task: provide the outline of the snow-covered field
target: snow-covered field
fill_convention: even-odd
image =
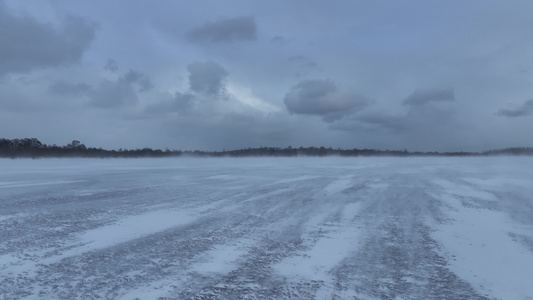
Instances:
[[[0,160],[0,299],[325,299],[533,299],[533,157],[485,157],[481,158],[317,158],[99,159]]]

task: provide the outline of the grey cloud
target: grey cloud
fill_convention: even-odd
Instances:
[[[255,116],[239,113],[231,112],[225,115],[224,115],[223,119],[230,122],[239,124],[253,124],[256,119]]]
[[[407,113],[405,117],[405,122],[413,131],[417,127],[427,127],[426,129],[442,127],[453,123],[453,119],[454,111],[447,109],[440,109],[435,107],[427,106],[413,106]]]
[[[373,113],[368,113],[358,117],[357,119],[362,122],[393,130],[394,131],[400,131],[406,128],[406,118],[403,116],[393,115],[386,113],[375,112]]]
[[[404,104],[411,105],[423,105],[429,102],[436,101],[455,101],[454,90],[451,88],[446,88],[444,89],[437,89],[421,90],[417,90],[409,96],[404,100]]]
[[[78,83],[74,84],[61,81],[54,83],[50,85],[48,89],[51,93],[59,95],[68,96],[81,96],[86,95],[91,92],[92,88],[89,84],[83,83]]]
[[[409,110],[404,114],[392,114],[387,111],[376,111],[360,113],[348,119],[344,120],[339,124],[335,124],[331,126],[332,129],[348,131],[371,131],[386,132],[405,135],[404,134],[420,132],[427,134],[431,132],[439,132],[450,126],[454,123],[454,111],[449,109],[443,109],[433,106],[424,104],[433,101],[454,101],[453,89],[435,89],[433,90],[417,90],[404,100],[404,104],[409,104]]]
[[[163,114],[168,113],[185,111],[189,109],[194,104],[195,96],[189,93],[179,93],[179,92],[169,99],[163,100],[156,103],[150,104],[146,107],[145,112],[149,114]]]
[[[318,67],[318,64],[314,61],[307,57],[302,55],[296,55],[298,56],[293,56],[289,57],[289,61],[297,64],[299,67],[304,68],[314,68]]]
[[[192,111],[196,103],[204,102],[205,99],[217,99],[226,95],[225,81],[229,74],[222,66],[212,61],[200,62],[196,61],[187,66],[189,73],[189,87],[187,91],[175,93],[173,97],[171,94],[165,93],[157,102],[147,105],[144,111],[147,115],[157,115],[175,112],[183,113]],[[127,82],[134,82],[137,76],[133,73],[123,77],[125,79],[133,79]]]
[[[99,85],[95,86],[85,83],[70,83],[62,81],[55,82],[49,86],[48,91],[53,94],[64,96],[86,96],[89,100],[88,105],[101,108],[115,108],[127,105],[137,104],[138,98],[135,87],[141,92],[151,89],[153,86],[149,78],[144,74],[137,71],[132,70],[122,75],[116,80],[102,80]]]
[[[350,118],[346,118],[329,126],[329,128],[335,130],[356,132],[393,133],[395,134],[403,132],[410,126],[410,119],[404,115],[393,115],[387,112],[374,111],[374,112],[363,113]]]
[[[288,59],[289,61],[294,62],[306,62],[311,60],[307,57],[303,55],[296,55],[294,56],[290,56]]]
[[[190,90],[196,92],[200,93],[204,93],[208,95],[219,95],[225,93],[224,82],[228,75],[228,73],[223,67],[216,63],[211,61],[205,62],[194,62],[188,65],[189,77],[189,82]]]
[[[533,114],[533,99],[524,102],[519,108],[515,109],[501,109],[497,112],[499,116],[510,117],[518,117],[527,116]]]
[[[22,16],[15,16],[9,13],[5,5],[0,2],[0,27],[2,31],[0,35],[0,77],[9,73],[21,73],[41,68],[53,67],[79,61],[82,55],[93,39],[95,35],[95,27],[83,19],[76,17],[69,17],[65,19],[63,23],[58,26],[53,26],[47,23],[42,23],[31,17],[26,15]]]
[[[87,94],[90,100],[88,104],[90,106],[102,108],[115,108],[127,105],[135,104],[139,101],[136,93],[132,86],[126,82],[121,80],[117,81],[103,80],[99,86]]]
[[[174,107],[177,109],[186,109],[191,107],[195,98],[193,97],[195,96],[189,93],[179,93],[179,92],[175,94],[174,99]]]
[[[271,40],[272,43],[282,46],[286,45],[290,40],[282,36],[278,35],[275,35]]]
[[[303,55],[295,55],[297,56],[292,56],[288,58],[288,61],[293,65],[297,67],[297,70],[294,77],[301,78],[309,74],[314,71],[318,71],[320,69],[318,64],[316,62],[309,58]]]
[[[42,97],[29,96],[25,94],[25,90],[19,86],[12,86],[8,85],[0,84],[0,113],[5,112],[15,112],[20,113],[37,112],[41,113],[47,110],[51,110],[58,109],[54,105],[54,103],[42,101]],[[18,126],[0,126],[0,128],[5,129],[11,128],[12,129]],[[0,116],[0,121],[2,118]]]
[[[139,85],[139,91],[143,92],[149,90],[153,88],[153,84],[148,76],[140,72],[132,70],[121,76],[120,80],[122,80],[128,83],[132,84],[134,83]]]
[[[118,64],[115,60],[111,59],[108,59],[104,67],[104,69],[109,71],[112,72],[117,72],[119,69]]]
[[[366,99],[353,93],[344,94],[339,91],[335,83],[331,80],[305,80],[292,87],[290,91],[284,96],[284,102],[288,110],[292,114],[300,114],[317,115],[322,116],[324,121],[329,122],[340,119],[346,115],[353,113],[357,109],[364,107],[367,103]]]
[[[444,110],[428,105],[421,105],[419,106],[411,106],[408,112],[402,115],[395,115],[385,111],[356,115],[352,118],[345,118],[328,126],[333,130],[344,131],[354,135],[364,136],[369,139],[375,139],[374,142],[379,143],[386,141],[395,140],[397,143],[395,148],[406,147],[412,150],[434,151],[436,146],[440,147],[445,146],[456,139],[460,140],[465,129],[461,123],[454,116],[455,114],[453,110]],[[389,145],[387,142],[381,146]]]
[[[222,20],[214,22],[209,22],[193,29],[186,34],[189,41],[197,43],[198,42],[213,42],[213,43],[242,41],[255,40],[257,30],[255,21],[253,17],[238,17],[230,19]]]

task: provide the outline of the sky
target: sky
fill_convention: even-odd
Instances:
[[[418,151],[475,151],[518,146],[533,146],[533,1],[456,0],[296,1],[162,1],[0,0],[0,138],[34,137],[48,144],[64,145],[77,139],[87,146],[114,149],[149,148],[214,151],[254,147],[300,147],[367,148]]]

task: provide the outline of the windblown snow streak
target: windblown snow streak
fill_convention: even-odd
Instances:
[[[280,158],[89,160],[82,159],[0,160],[0,298],[7,299],[290,299],[533,299],[533,158],[486,158]]]

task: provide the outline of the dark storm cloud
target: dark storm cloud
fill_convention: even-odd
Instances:
[[[513,109],[501,109],[497,112],[499,116],[510,117],[520,117],[527,116],[533,114],[533,99],[524,102],[519,108]]]
[[[205,62],[194,62],[188,65],[189,77],[188,76],[189,82],[190,90],[199,93],[203,93],[209,95],[219,95],[225,93],[224,82],[229,74],[222,66],[212,61]]]
[[[54,26],[48,23],[42,23],[31,17],[26,15],[22,16],[15,16],[9,13],[2,1],[0,3],[0,76],[10,73],[21,73],[41,68],[53,67],[79,61],[82,55],[93,39],[95,35],[95,28],[85,20],[77,17],[68,17],[59,26]]]
[[[404,104],[411,105],[423,105],[429,102],[450,101],[455,101],[454,90],[451,88],[446,88],[444,89],[437,89],[421,90],[417,90],[412,94],[404,100]]]
[[[255,21],[253,17],[237,17],[235,18],[206,23],[189,31],[187,35],[188,40],[196,43],[200,42],[227,43],[238,41],[242,41],[255,40],[257,30]]]
[[[284,96],[284,102],[288,110],[292,114],[300,114],[317,115],[322,116],[324,121],[330,122],[334,120],[340,119],[344,116],[352,113],[356,110],[366,106],[367,102],[364,98],[353,93],[344,94],[339,91],[337,85],[331,80],[305,80],[292,87],[290,91]]]

